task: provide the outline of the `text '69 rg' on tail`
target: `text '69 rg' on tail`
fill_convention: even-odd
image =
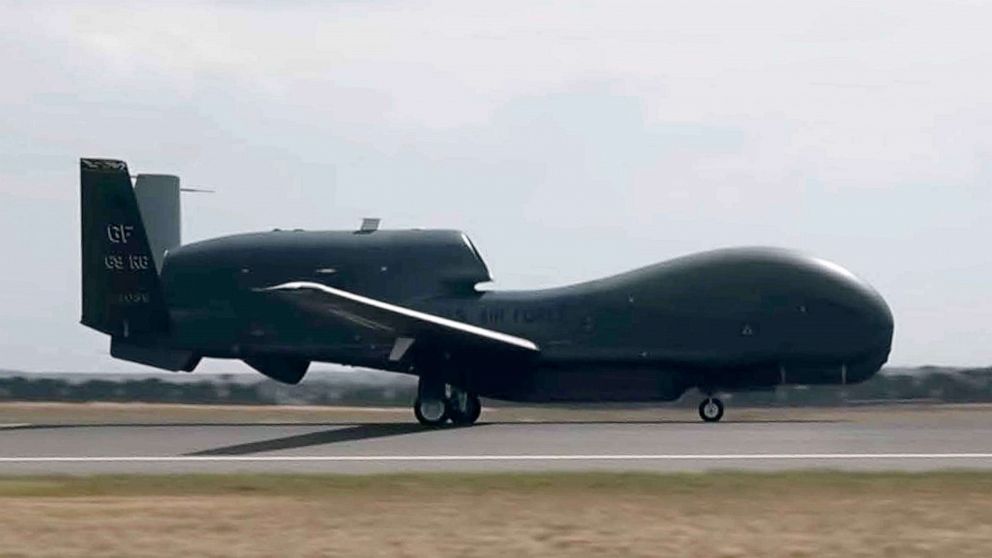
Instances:
[[[150,248],[150,244],[126,163],[118,160],[82,158],[80,162],[81,182],[82,324],[117,338],[155,337],[168,333],[169,322],[155,257]]]

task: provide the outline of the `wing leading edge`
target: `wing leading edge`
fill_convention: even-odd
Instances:
[[[412,339],[429,338],[433,341],[472,342],[495,348],[501,348],[531,352],[539,352],[539,348],[534,342],[527,339],[488,329],[381,301],[313,282],[291,282],[260,289],[258,291],[278,294],[299,307],[312,313],[332,316],[375,331],[380,335]]]

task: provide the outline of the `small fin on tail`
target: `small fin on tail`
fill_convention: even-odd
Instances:
[[[180,180],[178,176],[158,174],[138,174],[133,185],[140,213],[157,271],[161,273],[166,252],[181,245],[181,233]]]

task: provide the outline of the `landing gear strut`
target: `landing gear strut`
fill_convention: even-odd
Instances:
[[[452,387],[450,396],[447,400],[447,407],[448,415],[452,423],[456,426],[468,426],[474,424],[481,414],[481,402],[478,396]]]
[[[421,377],[418,386],[418,395],[414,405],[414,414],[420,424],[434,428],[444,426],[449,420],[456,426],[468,426],[474,424],[481,414],[481,402],[478,396],[438,381]]]
[[[718,422],[722,417],[724,413],[724,405],[720,399],[713,397],[709,397],[701,402],[698,409],[700,418],[706,422]]]

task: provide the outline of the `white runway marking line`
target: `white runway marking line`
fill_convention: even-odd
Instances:
[[[381,455],[313,456],[255,456],[233,455],[197,456],[72,456],[0,457],[0,463],[61,463],[116,462],[174,463],[179,462],[345,462],[450,461],[607,461],[646,460],[669,461],[704,460],[712,461],[719,460],[835,460],[960,459],[992,459],[992,453],[867,453],[821,454],[812,453],[808,454],[644,454],[622,455],[414,455]]]

